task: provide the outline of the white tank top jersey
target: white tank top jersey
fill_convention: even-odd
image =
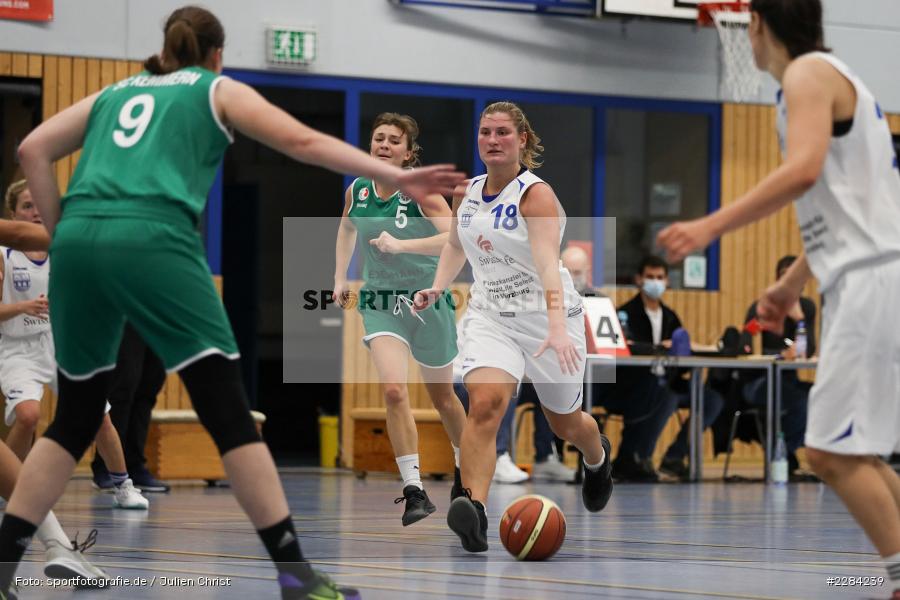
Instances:
[[[42,294],[46,296],[48,291],[50,264],[49,257],[41,261],[34,261],[27,257],[23,252],[0,246],[0,256],[2,256],[3,268],[2,303],[9,304],[36,299]],[[25,314],[21,314],[0,323],[0,335],[12,338],[27,337],[50,330],[50,321]]]
[[[827,290],[845,271],[876,262],[900,259],[900,173],[888,123],[883,112],[871,93],[844,63],[827,53],[815,52],[817,57],[827,62],[851,82],[856,91],[857,101],[851,129],[844,136],[832,137],[822,173],[812,188],[796,201],[797,215],[806,254],[812,271],[819,281],[821,291]],[[783,93],[778,91],[777,127],[782,154],[786,153],[787,111]]]
[[[472,179],[458,210],[458,235],[474,276],[470,302],[473,307],[488,312],[506,313],[504,317],[513,313],[546,312],[546,303],[541,283],[532,254],[527,223],[520,213],[520,203],[528,188],[544,181],[530,171],[524,170],[497,195],[492,197],[483,195],[487,174]],[[564,311],[572,311],[581,307],[581,301],[568,271],[560,263],[559,271],[563,290]],[[566,214],[558,203],[560,240],[565,232]]]

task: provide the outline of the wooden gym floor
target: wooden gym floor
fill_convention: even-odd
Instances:
[[[402,506],[393,504],[401,482],[382,475],[359,480],[351,474],[313,469],[284,469],[283,478],[305,554],[342,584],[358,586],[366,600],[487,598],[499,600],[577,598],[681,599],[686,598],[888,598],[887,588],[827,587],[826,577],[884,575],[876,555],[832,492],[820,484],[793,484],[778,488],[756,483],[618,485],[608,508],[600,514],[588,514],[581,505],[579,488],[563,484],[495,485],[488,505],[490,551],[476,556],[463,551],[445,523],[450,482],[426,480],[426,487],[439,511],[407,529],[400,525]],[[170,495],[150,494],[150,513],[112,510],[110,497],[93,491],[87,479],[73,480],[56,511],[68,533],[99,529],[98,542],[88,555],[115,577],[147,579],[147,583],[88,591],[34,587],[21,588],[21,597],[84,600],[122,598],[223,598],[278,598],[273,570],[259,541],[228,490],[178,485]],[[568,536],[559,554],[549,562],[518,563],[503,550],[496,533],[501,510],[521,493],[542,493],[559,503],[568,520]],[[42,553],[31,552],[16,575],[42,578]],[[230,585],[205,585],[202,578],[231,577]],[[184,578],[185,585],[164,578]]]

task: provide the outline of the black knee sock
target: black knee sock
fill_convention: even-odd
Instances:
[[[0,591],[5,592],[9,589],[16,570],[37,529],[37,526],[25,520],[7,513],[0,524]]]
[[[297,578],[302,582],[309,581],[315,576],[308,562],[303,558],[290,515],[282,521],[265,529],[258,530],[259,535],[280,574],[287,573]]]

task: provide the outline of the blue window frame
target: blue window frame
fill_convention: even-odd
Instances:
[[[713,211],[720,207],[721,143],[721,105],[714,103],[601,96],[594,95],[424,83],[419,83],[261,71],[228,70],[224,74],[252,86],[274,86],[290,88],[340,91],[344,93],[345,141],[360,147],[360,96],[364,93],[373,93],[463,99],[473,102],[473,130],[477,129],[481,112],[489,101],[500,98],[515,102],[592,107],[594,112],[594,174],[591,192],[594,216],[605,216],[604,182],[605,170],[606,110],[613,109],[700,114],[709,118],[708,210]],[[209,265],[213,273],[221,273],[222,178],[221,171],[211,191],[205,218],[205,235]],[[717,290],[719,286],[719,241],[707,249],[707,290]],[[461,165],[474,176],[485,172],[475,147],[472,165]],[[602,261],[594,261],[594,281],[603,281]],[[595,243],[602,242],[603,232],[599,221],[595,228]],[[353,178],[345,177],[345,186],[349,186]]]

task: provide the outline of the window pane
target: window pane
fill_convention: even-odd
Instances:
[[[541,139],[544,150],[541,159],[543,164],[535,173],[551,185],[565,210],[568,217],[593,217],[592,185],[593,145],[592,141],[594,124],[593,109],[589,107],[528,103],[517,103],[524,112],[536,133]],[[585,236],[579,239],[590,239],[590,232],[577,232]]]
[[[647,254],[658,253],[654,240],[657,233],[666,225],[677,220],[695,218],[706,214],[708,206],[709,144],[709,116],[671,112],[612,109],[607,111],[605,207],[607,217],[616,217],[617,283],[630,284],[641,258]],[[671,266],[670,283],[671,287],[681,287],[682,277],[681,264]]]

